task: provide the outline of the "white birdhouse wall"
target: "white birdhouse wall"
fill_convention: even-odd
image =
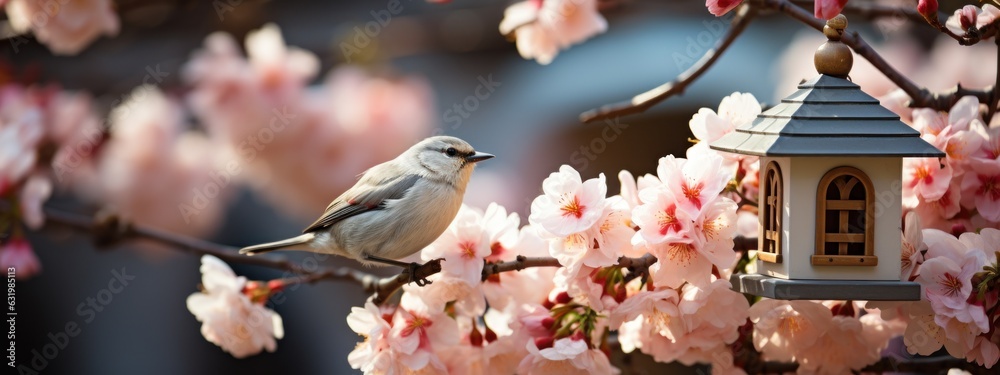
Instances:
[[[759,247],[758,272],[765,275],[787,279],[898,280],[900,268],[901,232],[900,228],[902,163],[900,158],[846,157],[762,157],[759,205],[760,239]],[[840,263],[846,257],[819,257],[816,261],[812,259],[817,247],[817,192],[824,177],[830,171],[839,167],[853,167],[868,177],[874,190],[865,206],[866,211],[854,214],[866,215],[875,224],[869,238],[854,234],[839,237],[871,241],[873,254],[877,259],[877,265],[871,266],[875,259],[868,257],[859,265],[834,265],[826,262],[834,258]],[[772,160],[780,171],[780,193],[775,195],[773,185],[769,185],[769,164]],[[781,210],[772,214],[767,203],[780,201]],[[768,247],[779,244],[780,256],[766,254]],[[768,236],[767,231],[772,230],[777,221],[780,237]],[[853,244],[851,254],[857,254]],[[836,218],[839,212],[835,212],[831,217]]]

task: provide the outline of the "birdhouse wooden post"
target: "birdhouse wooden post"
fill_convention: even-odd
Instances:
[[[848,23],[842,14],[829,21],[823,32],[830,39],[816,51],[815,64],[820,75],[798,86],[799,90],[761,114],[751,123],[712,143],[712,149],[760,157],[759,238],[756,274],[738,274],[733,277],[734,287],[745,293],[780,299],[889,300],[920,300],[920,284],[900,280],[902,157],[943,157],[943,153],[922,139],[917,131],[900,121],[899,117],[847,79],[853,60],[852,51],[839,40]]]

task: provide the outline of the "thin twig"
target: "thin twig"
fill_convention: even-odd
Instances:
[[[586,123],[619,116],[640,113],[673,96],[680,94],[714,64],[719,57],[745,28],[758,10],[777,10],[821,32],[826,22],[813,17],[811,13],[794,4],[789,0],[757,0],[743,3],[738,10],[726,35],[693,66],[668,83],[633,97],[630,101],[605,105],[597,109],[590,110],[580,115],[581,121]],[[995,103],[1000,97],[997,93],[996,85],[982,90],[967,89],[959,85],[947,91],[941,92],[933,92],[916,84],[895,69],[864,40],[855,31],[847,31],[841,40],[867,60],[910,97],[910,107],[924,107],[946,112],[963,96],[975,96],[982,103]],[[984,29],[984,34],[978,36],[983,39],[997,34],[999,20]],[[872,7],[868,11],[881,14],[889,11],[878,7]],[[908,11],[903,11],[904,16],[911,17]],[[858,12],[867,8],[857,7]],[[990,117],[995,110],[991,110]]]
[[[842,13],[849,14],[855,14],[861,17],[869,19],[886,18],[905,18],[911,21],[926,24],[925,19],[916,9],[916,7],[912,5],[901,7],[868,2],[857,3],[853,2],[848,2],[842,10]],[[791,0],[794,4],[804,7],[813,6],[814,0]]]
[[[643,112],[654,105],[672,96],[682,94],[688,85],[697,79],[711,67],[745,29],[756,14],[756,8],[748,3],[743,3],[738,9],[726,34],[691,67],[672,81],[633,97],[630,101],[606,105],[599,108],[587,111],[580,115],[581,121],[587,123],[604,119]]]
[[[981,103],[989,101],[994,96],[995,86],[984,90],[972,90],[964,88],[959,85],[949,91],[938,93],[934,93],[927,89],[919,86],[893,67],[880,55],[855,31],[846,31],[841,40],[858,54],[863,57],[901,89],[911,98],[910,107],[922,107],[931,108],[941,111],[948,111],[962,97],[971,95],[977,97]],[[774,8],[799,21],[821,32],[826,22],[816,18],[810,13],[786,0],[763,0],[767,6]]]

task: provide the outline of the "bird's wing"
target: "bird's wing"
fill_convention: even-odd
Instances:
[[[386,200],[402,198],[409,189],[420,179],[419,175],[408,174],[404,175],[396,175],[387,179],[379,180],[367,177],[373,174],[369,173],[357,184],[332,202],[321,217],[303,231],[305,233],[328,227],[342,220],[369,211],[383,209]]]

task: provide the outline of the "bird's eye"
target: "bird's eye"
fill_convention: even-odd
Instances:
[[[446,149],[445,153],[449,156],[452,157],[456,156],[458,152],[457,151],[455,148],[451,147],[447,149]]]

